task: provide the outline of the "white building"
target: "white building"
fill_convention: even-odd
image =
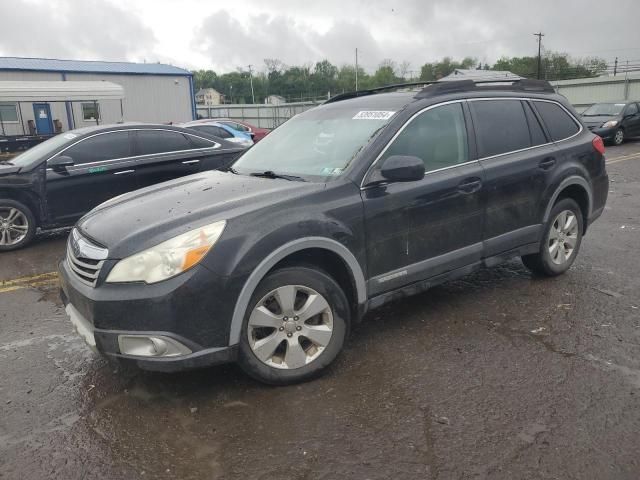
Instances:
[[[283,97],[279,95],[272,94],[272,95],[267,96],[265,100],[265,104],[276,105],[280,105],[286,103],[286,99]]]
[[[453,81],[462,80],[485,81],[498,81],[500,80],[509,81],[519,80],[523,78],[508,71],[485,70],[471,69],[455,69],[452,73],[440,79],[440,81]]]
[[[205,88],[198,90],[195,96],[196,106],[210,106],[219,105],[223,103],[223,95],[214,88]]]
[[[121,86],[124,90],[122,102],[113,100],[63,102],[59,101],[46,101],[29,102],[27,98],[23,101],[1,102],[0,107],[4,132],[0,131],[0,135],[19,135],[30,132],[30,124],[40,134],[53,133],[91,125],[116,123],[122,121],[135,121],[153,123],[179,123],[195,119],[195,108],[192,73],[180,68],[163,64],[143,64],[120,62],[84,61],[7,57],[0,57],[0,82],[30,82],[34,81],[53,82],[77,82],[107,81]]]

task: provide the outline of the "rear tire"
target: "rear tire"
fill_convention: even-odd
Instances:
[[[349,322],[350,308],[345,294],[336,281],[324,272],[307,267],[293,266],[274,271],[261,281],[254,293],[246,311],[240,338],[238,361],[240,366],[248,375],[264,383],[275,385],[285,385],[309,380],[319,375],[337,356],[343,347]]]
[[[556,203],[552,209],[544,230],[539,253],[522,256],[522,260],[525,266],[535,274],[547,276],[556,276],[564,273],[571,267],[578,253],[581,244],[583,229],[583,216],[579,206],[573,199],[565,198]]]
[[[37,227],[35,217],[29,208],[20,202],[9,199],[0,199],[0,252],[15,250],[23,247],[31,242],[36,232]]]

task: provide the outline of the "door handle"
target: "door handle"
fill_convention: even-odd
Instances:
[[[194,160],[190,160],[184,161],[181,163],[187,165],[190,164],[195,164],[200,162],[199,158]]]
[[[116,172],[114,172],[114,175],[118,175],[127,174],[135,172],[135,170],[131,169],[133,170],[127,170]]]
[[[552,168],[555,164],[556,162],[556,158],[554,157],[545,157],[539,164],[539,168],[543,170],[548,170]]]
[[[477,178],[471,178],[464,181],[458,185],[458,191],[464,194],[469,194],[477,192],[482,187],[482,183],[481,179]]]

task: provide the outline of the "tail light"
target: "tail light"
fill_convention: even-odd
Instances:
[[[596,135],[593,139],[592,142],[594,149],[602,155],[606,154],[605,153],[605,148],[604,143],[601,137]]]

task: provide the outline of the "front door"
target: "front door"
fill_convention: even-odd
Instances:
[[[33,106],[37,134],[42,135],[50,134],[54,133],[52,120],[51,117],[51,113],[49,104],[45,103],[34,103]]]
[[[369,294],[373,296],[480,261],[482,254],[482,226],[484,214],[483,197],[483,170],[477,161],[471,161],[463,102],[432,107],[412,119],[383,153],[376,163],[378,169],[390,155],[409,155],[421,158],[425,162],[426,175],[419,181],[366,186],[362,191],[368,254]]]
[[[134,190],[138,187],[136,174],[137,160],[131,157],[132,149],[129,131],[114,131],[95,135],[84,139],[58,154],[71,157],[75,165],[60,169],[47,168],[46,196],[49,215],[53,224],[71,224],[97,205],[115,196]]]

